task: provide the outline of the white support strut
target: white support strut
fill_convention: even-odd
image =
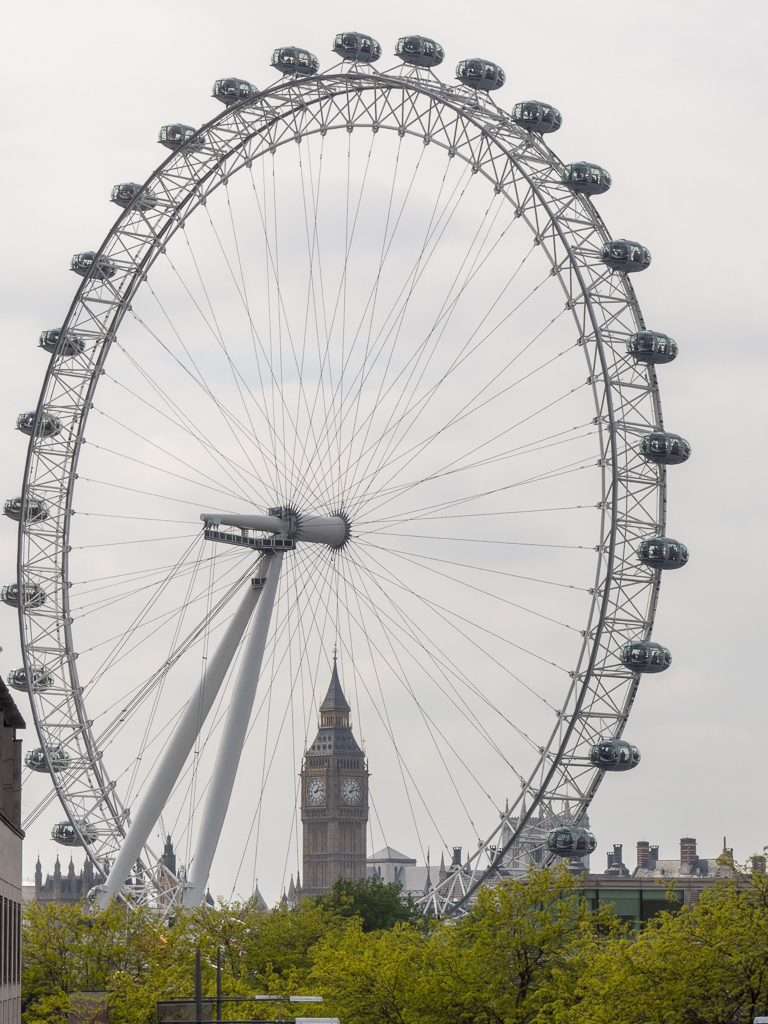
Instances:
[[[240,668],[234,687],[205,804],[196,854],[192,863],[187,888],[184,894],[184,904],[192,906],[199,905],[203,899],[211,868],[230,800],[253,708],[283,557],[282,551],[266,556],[266,578],[249,637],[246,643]]]
[[[196,692],[188,702],[149,779],[143,788],[143,794],[107,879],[98,896],[98,905],[103,908],[119,893],[131,872],[156,823],[193,747],[200,730],[214,702],[259,599],[261,588],[256,588],[249,582],[238,607],[207,666]]]

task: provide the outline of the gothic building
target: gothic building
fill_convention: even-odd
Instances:
[[[95,875],[92,862],[87,858],[80,872],[76,872],[72,857],[66,874],[62,873],[60,861],[57,855],[52,876],[48,874],[43,882],[42,867],[39,857],[36,864],[34,890],[29,892],[28,897],[42,903],[69,904],[77,903],[86,898],[89,892],[99,881],[103,881],[101,874]]]
[[[301,890],[305,895],[320,895],[340,877],[356,879],[366,877],[366,832],[368,817],[368,772],[364,753],[354,737],[350,724],[350,709],[341,687],[335,655],[330,687],[320,708],[320,724],[317,736],[305,753],[301,775],[301,814],[303,830],[303,876]]]

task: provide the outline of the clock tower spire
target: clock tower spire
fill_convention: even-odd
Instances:
[[[316,737],[305,753],[301,775],[301,812],[303,831],[303,881],[302,892],[308,895],[320,895],[340,877],[354,879],[366,877],[366,831],[368,816],[368,772],[364,754],[353,735],[350,723],[350,707],[343,692],[338,672],[336,652],[334,648],[333,670],[329,688],[320,708],[320,726]]]

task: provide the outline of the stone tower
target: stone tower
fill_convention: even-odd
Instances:
[[[330,686],[320,709],[320,726],[317,736],[305,753],[301,775],[301,813],[303,829],[303,894],[320,895],[340,877],[354,879],[366,877],[366,832],[368,817],[368,772],[364,754],[353,735],[350,723],[350,709],[341,687],[335,655]]]

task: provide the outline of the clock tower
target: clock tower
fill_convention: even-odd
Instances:
[[[342,691],[334,652],[333,673],[328,691],[320,707],[320,726],[316,737],[305,753],[301,775],[301,812],[303,831],[303,865],[302,892],[308,895],[320,895],[340,877],[352,879],[363,878],[366,874],[366,830],[368,818],[368,772],[364,754],[353,735],[350,723],[350,707]]]

